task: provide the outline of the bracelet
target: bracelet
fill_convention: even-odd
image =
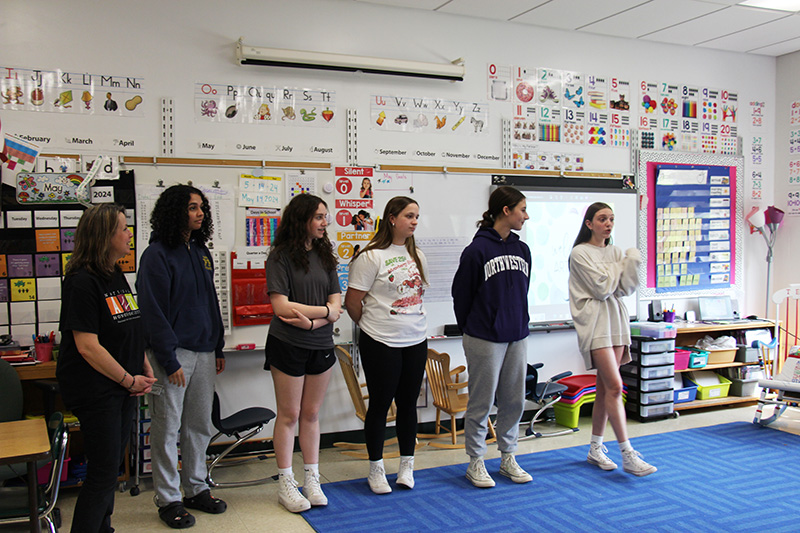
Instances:
[[[330,312],[330,308],[327,303],[325,304],[326,310],[326,316],[323,318],[329,318]]]
[[[310,322],[310,326],[308,330],[308,331],[312,331],[314,326],[314,319],[311,319]]]
[[[122,385],[123,382],[128,375],[127,370],[122,377],[118,382],[118,385]]]
[[[131,386],[127,388],[129,391],[133,391],[132,390],[135,386],[136,385],[135,376],[131,376],[133,380]]]

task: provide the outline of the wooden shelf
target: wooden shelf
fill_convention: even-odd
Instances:
[[[757,365],[759,361],[747,363],[737,362],[723,363],[709,364],[701,368],[690,368],[679,370],[675,370],[676,373],[689,372],[695,371],[710,370],[714,370],[724,368],[738,367],[752,365]]]
[[[706,400],[697,400],[690,402],[674,404],[674,411],[679,411],[728,405],[757,403],[758,397],[754,396],[738,397],[733,397],[729,396],[727,397],[710,399]]]
[[[676,346],[692,346],[701,338],[708,334],[722,335],[734,331],[766,328],[772,330],[775,325],[772,321],[761,320],[727,324],[683,323],[677,323]],[[729,405],[757,404],[758,398],[754,396],[739,397],[735,396],[727,396],[725,397],[674,404],[674,412],[686,411],[694,409],[723,407]],[[676,374],[698,370],[714,370],[739,367],[758,363],[728,362],[730,363],[714,363],[698,369],[676,370]]]
[[[774,328],[775,324],[771,321],[762,320],[754,321],[726,324],[708,324],[700,322],[684,323],[676,323],[677,331],[678,335],[687,333],[702,332],[718,332],[730,330],[741,330],[767,328]]]

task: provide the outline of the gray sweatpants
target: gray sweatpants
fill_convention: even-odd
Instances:
[[[469,399],[465,419],[465,446],[467,455],[471,457],[483,457],[486,453],[487,422],[493,403],[497,403],[496,429],[498,449],[502,452],[514,453],[517,449],[519,423],[524,411],[524,404],[527,355],[527,338],[512,343],[495,343],[464,334],[462,341],[468,368],[468,384]]]
[[[175,353],[185,375],[186,387],[170,384],[166,372],[149,350],[147,354],[157,380],[150,398],[151,428],[150,438],[152,469],[157,506],[163,507],[173,502],[181,502],[181,486],[186,497],[193,497],[209,488],[205,480],[207,474],[206,461],[206,451],[213,432],[211,421],[211,413],[216,372],[215,352],[196,352],[178,348]],[[181,469],[178,473],[178,433],[180,429]]]

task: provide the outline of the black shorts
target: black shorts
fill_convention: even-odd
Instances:
[[[298,377],[306,375],[316,375],[324,373],[334,365],[336,359],[332,348],[319,350],[297,347],[283,341],[272,335],[268,335],[265,348],[266,359],[264,369],[269,371],[271,366],[288,375]]]

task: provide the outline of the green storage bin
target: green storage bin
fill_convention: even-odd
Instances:
[[[691,377],[687,376],[687,379],[697,386],[696,400],[702,400],[728,397],[731,381],[724,377],[717,374],[716,375],[719,381],[719,385],[703,386],[698,385]]]

